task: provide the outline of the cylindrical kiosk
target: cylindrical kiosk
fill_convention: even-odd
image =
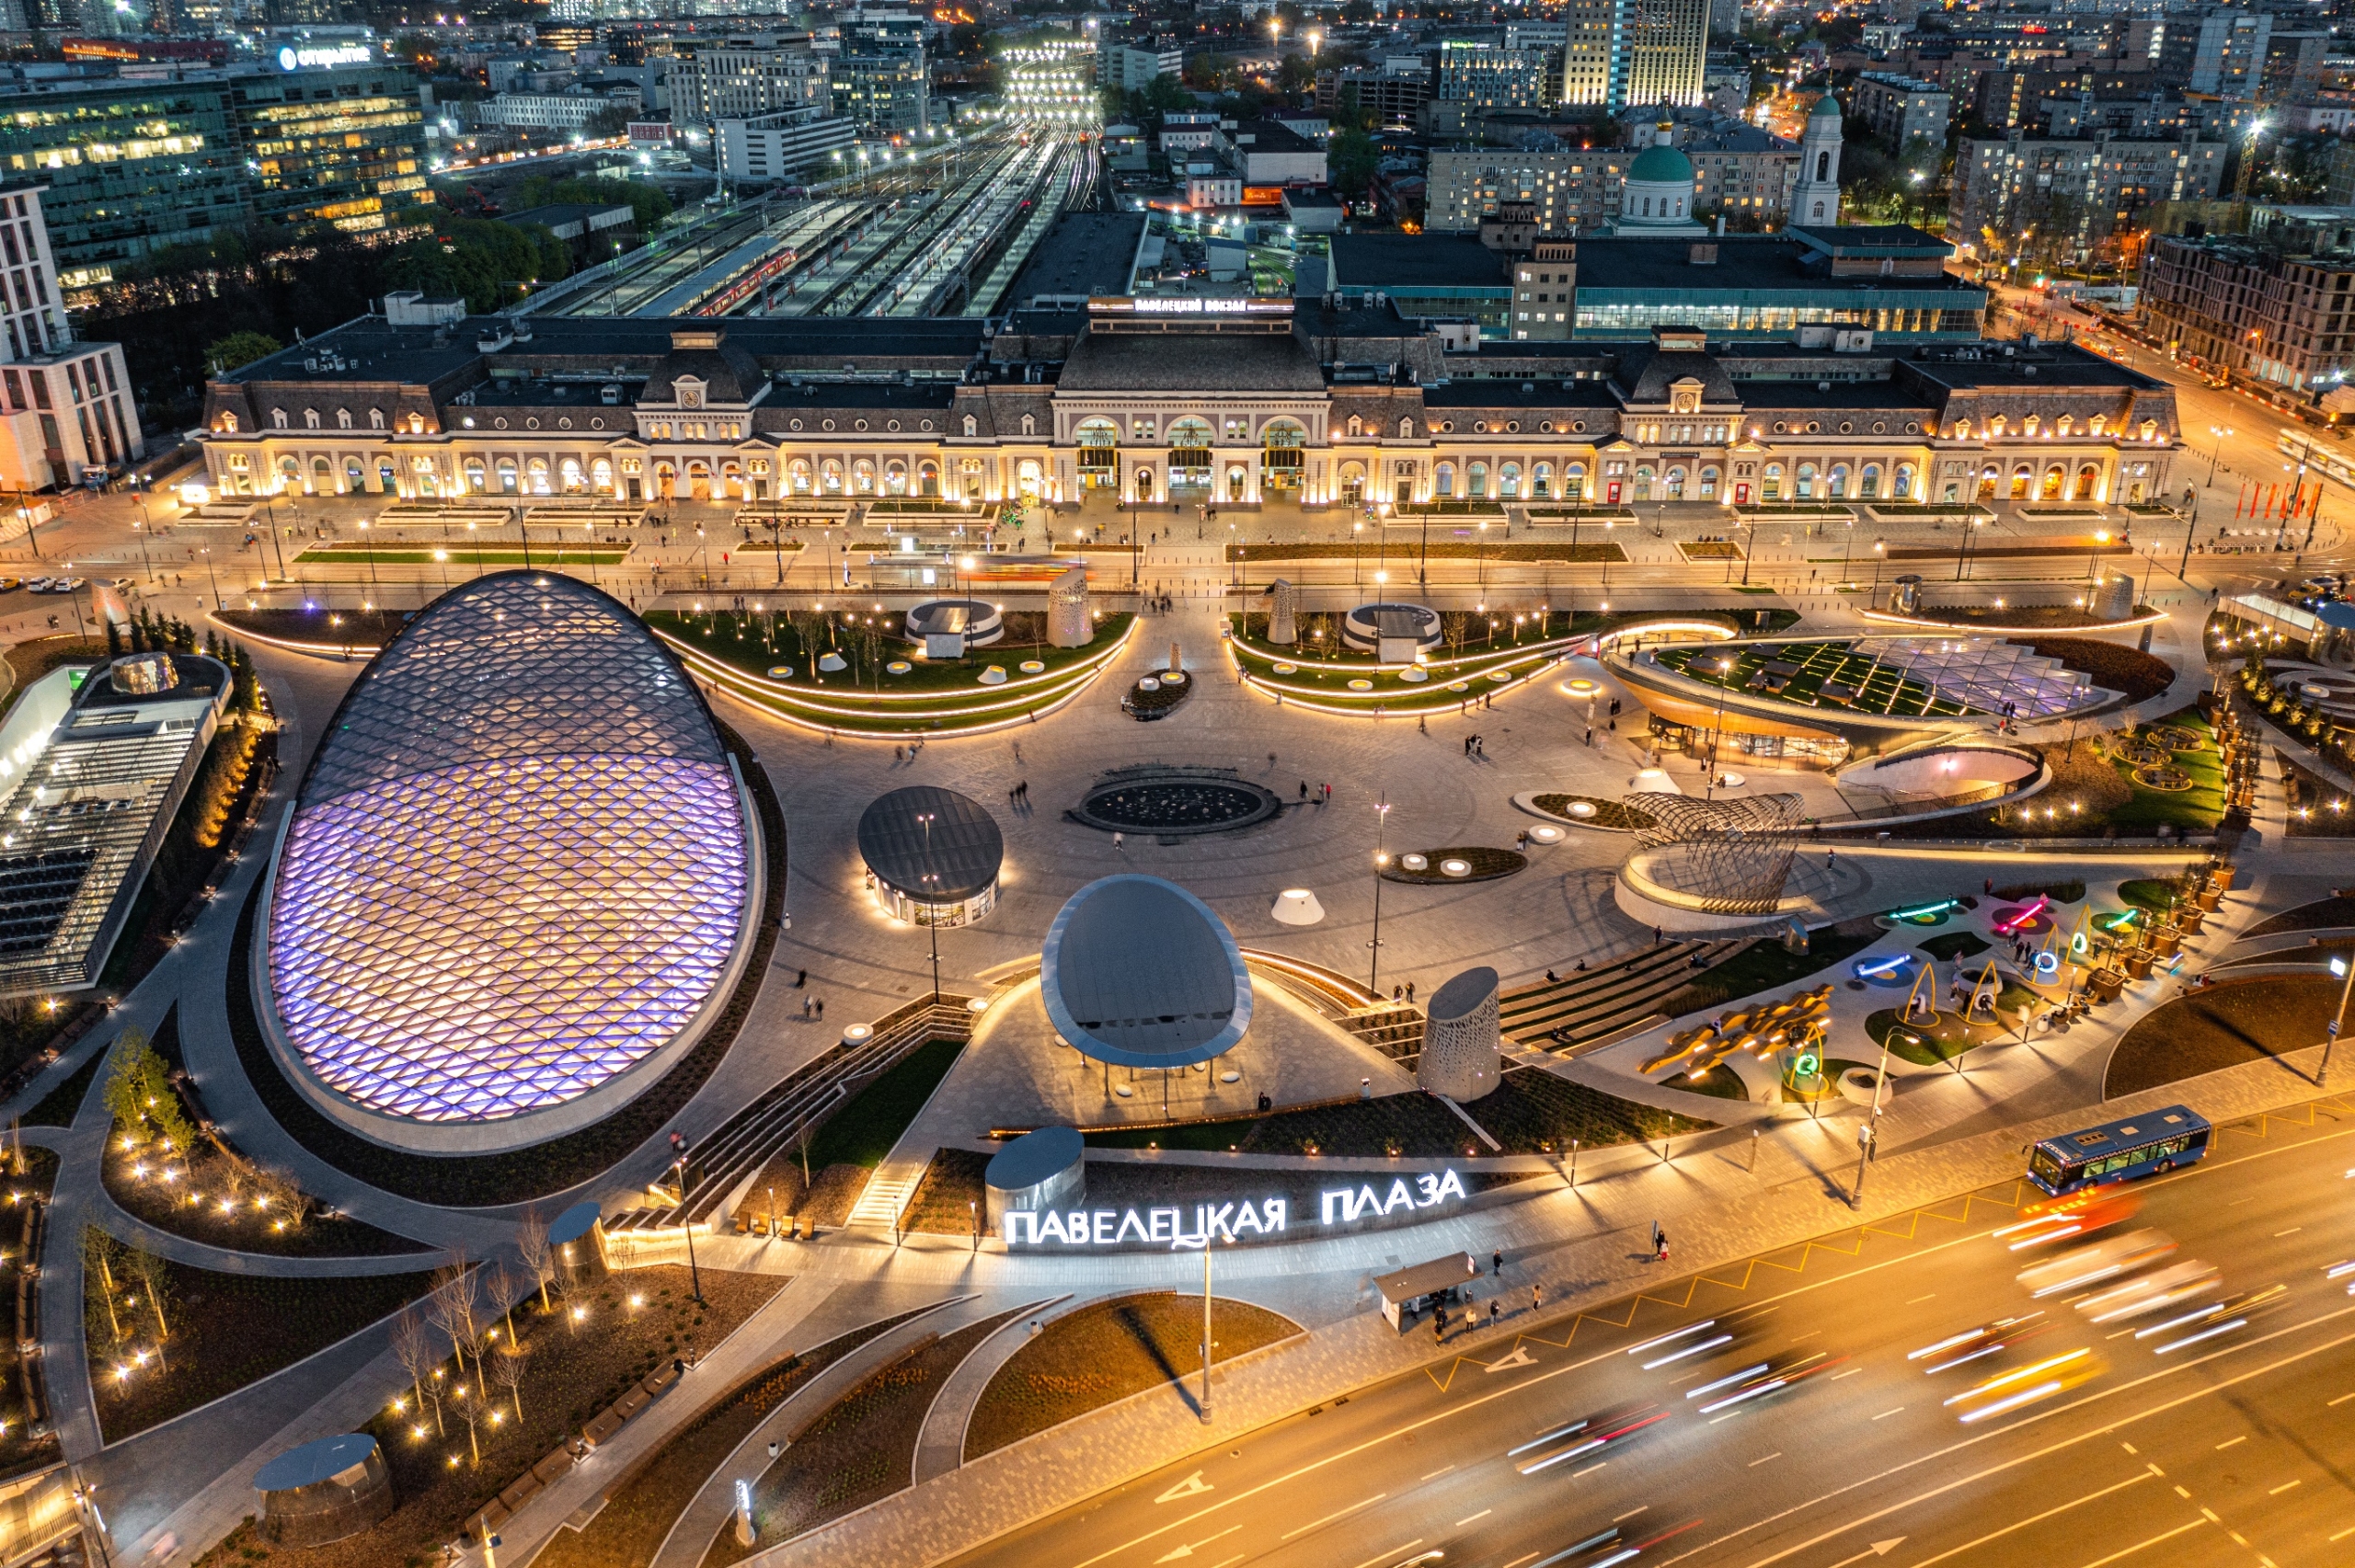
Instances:
[[[1003,1218],[1008,1211],[1041,1211],[1078,1207],[1085,1202],[1084,1137],[1072,1127],[1052,1127],[1037,1129],[1015,1139],[991,1159],[984,1173],[987,1224],[994,1232],[1003,1233]]]
[[[609,1266],[599,1204],[586,1200],[565,1210],[550,1226],[548,1239],[556,1278],[567,1289],[606,1277]]]
[[[287,1547],[314,1547],[354,1535],[388,1516],[396,1501],[389,1471],[375,1438],[364,1434],[349,1434],[314,1440],[281,1454],[257,1471],[252,1483],[264,1495],[259,1531],[265,1538]]]
[[[1500,1037],[1498,972],[1484,965],[1461,972],[1442,984],[1429,1000],[1423,1044],[1417,1064],[1418,1084],[1427,1091],[1460,1103],[1477,1100],[1494,1091],[1500,1079]]]

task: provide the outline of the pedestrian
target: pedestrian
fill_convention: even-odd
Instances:
[[[1654,942],[1656,945],[1660,944],[1664,939],[1662,928],[1656,924],[1653,929],[1654,933]]]
[[[1320,786],[1322,793],[1322,798],[1324,802],[1329,804],[1332,793],[1332,786],[1327,783],[1322,783]]]
[[[797,990],[806,988],[807,977],[807,972],[805,968],[798,970],[795,985]]]
[[[1651,1241],[1653,1249],[1657,1253],[1665,1234],[1658,1221],[1653,1220],[1650,1225]]]
[[[1558,977],[1556,971],[1549,967],[1545,973],[1545,979],[1548,983],[1558,983]]]
[[[1664,1230],[1659,1233],[1656,1240],[1655,1261],[1664,1263],[1669,1259],[1669,1240]]]
[[[1406,984],[1406,999],[1411,1005],[1416,1000],[1416,983],[1410,980]]]
[[[822,1022],[824,1003],[822,998],[815,999],[815,1013],[817,1020]]]
[[[1588,748],[1591,748],[1593,730],[1590,724],[1584,730],[1582,744]]]
[[[812,999],[806,995],[801,1004],[801,1013],[805,1021],[809,1021],[812,1014]]]
[[[1122,832],[1115,831],[1113,835],[1113,844],[1116,852],[1124,853],[1124,838]]]
[[[1308,795],[1308,787],[1304,780],[1299,781],[1298,791],[1298,798],[1303,803],[1306,802]]]
[[[1836,849],[1827,849],[1826,869],[1832,867],[1836,861]]]
[[[1445,1327],[1445,1310],[1442,1307],[1435,1310],[1433,1318],[1434,1336],[1435,1344],[1443,1343]]]
[[[1503,1258],[1501,1249],[1492,1252],[1492,1276],[1500,1276]]]
[[[1268,754],[1268,762],[1271,770],[1275,766],[1277,760],[1277,753],[1271,752]]]
[[[1986,896],[1992,897],[1993,892],[1993,886],[1992,876],[1984,879],[1984,892]]]
[[[1489,1328],[1494,1329],[1499,1325],[1500,1315],[1500,1307],[1499,1301],[1493,1297],[1489,1304],[1488,1316]]]
[[[1533,1286],[1532,1290],[1531,1310],[1534,1313],[1540,1310],[1542,1304],[1542,1294],[1540,1287]]]

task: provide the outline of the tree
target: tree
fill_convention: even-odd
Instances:
[[[214,373],[224,373],[281,351],[283,345],[276,338],[259,331],[240,330],[208,343],[203,352]]]
[[[546,1221],[535,1207],[527,1207],[517,1224],[516,1246],[521,1265],[539,1291],[544,1313],[550,1310],[546,1288],[552,1257]]]
[[[520,1400],[520,1390],[528,1368],[530,1352],[511,1339],[502,1345],[493,1359],[492,1375],[497,1383],[507,1391],[519,1425],[523,1419]]]
[[[278,1168],[256,1164],[248,1167],[248,1176],[257,1190],[260,1205],[277,1217],[277,1221],[291,1230],[299,1227],[307,1213],[310,1199],[290,1173]]]
[[[156,1354],[160,1364],[166,1364],[164,1345],[169,1333],[166,1306],[170,1295],[165,1266],[158,1257],[140,1248],[125,1248],[123,1263],[126,1274],[145,1298],[155,1323]]]
[[[462,1379],[465,1372],[466,1352],[476,1342],[477,1278],[463,1257],[437,1271],[427,1300],[426,1312],[429,1320],[449,1338]]]
[[[111,1237],[98,1227],[86,1225],[81,1238],[85,1270],[86,1336],[106,1360],[119,1360],[124,1337],[116,1306],[117,1286],[111,1265],[116,1245]]]
[[[140,1142],[158,1140],[167,1153],[178,1152],[185,1170],[187,1155],[197,1134],[182,1112],[166,1064],[149,1045],[145,1035],[135,1029],[126,1029],[117,1040],[102,1098],[120,1133]]]
[[[632,117],[631,111],[626,105],[616,104],[611,107],[595,110],[583,129],[592,138],[607,138],[624,134]]]
[[[425,1321],[414,1306],[404,1308],[396,1319],[391,1333],[391,1345],[397,1361],[412,1379],[412,1397],[419,1410],[423,1409],[431,1375],[438,1370],[440,1359],[432,1348]],[[442,1431],[438,1389],[431,1391],[438,1436]]]

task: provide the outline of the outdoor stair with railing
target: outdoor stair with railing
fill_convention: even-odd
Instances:
[[[1615,959],[1553,981],[1541,981],[1503,992],[1499,999],[1499,1024],[1503,1035],[1523,1047],[1575,1056],[1660,1016],[1660,1004],[1706,969],[1722,963],[1750,945],[1749,938],[1704,944],[1664,943],[1627,959]],[[1704,961],[1700,968],[1693,966],[1695,954]]]
[[[708,1219],[779,1154],[793,1148],[865,1085],[926,1042],[942,1037],[969,1038],[972,1016],[964,995],[943,994],[936,1004],[930,995],[906,1004],[875,1021],[866,1041],[840,1044],[763,1093],[695,1145],[690,1157],[699,1174],[677,1203],[626,1211],[606,1220],[607,1230],[649,1230]]]

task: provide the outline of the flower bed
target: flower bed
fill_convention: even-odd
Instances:
[[[1384,880],[1418,885],[1446,885],[1500,879],[1525,868],[1528,859],[1516,852],[1476,846],[1443,848],[1417,852],[1426,863],[1420,870],[1408,867],[1403,855],[1396,857],[1378,873]],[[1465,867],[1461,874],[1451,875],[1447,868],[1451,861]]]
[[[2229,979],[2166,1002],[2137,1022],[2115,1047],[2108,1065],[2103,1097],[2114,1098],[2213,1071],[2321,1045],[2338,1001],[2339,981],[2326,976]]]
[[[1623,802],[1585,795],[1564,794],[1540,794],[1531,801],[1541,811],[1577,825],[1617,831],[1634,831],[1652,825],[1654,819],[1647,813],[1626,807]],[[1591,809],[1585,814],[1577,813],[1572,807],[1582,805]]]

